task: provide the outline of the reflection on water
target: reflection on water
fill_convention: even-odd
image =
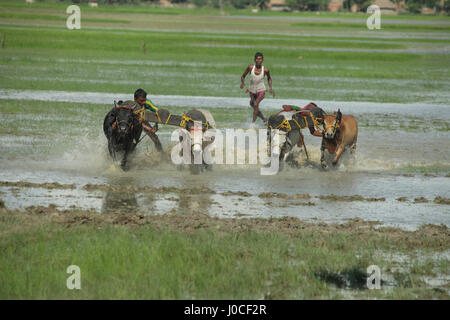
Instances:
[[[131,212],[138,212],[138,204],[136,196],[136,192],[124,186],[133,186],[133,178],[124,176],[113,180],[109,180],[108,185],[116,188],[107,190],[102,203],[101,212],[103,213],[118,212],[122,213]]]
[[[134,192],[126,191],[107,191],[102,204],[101,213],[113,213],[117,212],[120,213],[135,212],[139,212],[138,207],[136,196]]]
[[[205,214],[209,214],[212,203],[211,194],[192,195],[183,193],[179,195],[178,204],[178,208],[177,212],[189,214],[198,214],[200,213]]]
[[[197,183],[193,180],[187,179],[182,181],[177,187],[180,192],[155,192],[139,190],[131,190],[139,187],[139,180],[132,176],[126,176],[124,177],[117,177],[109,180],[108,186],[112,187],[112,190],[102,191],[103,197],[100,213],[133,213],[138,212],[147,215],[175,212],[183,214],[208,214],[213,203],[210,193],[194,194],[183,191],[193,187],[197,187]],[[164,182],[157,177],[154,179]]]

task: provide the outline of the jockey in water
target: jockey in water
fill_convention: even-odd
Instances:
[[[255,64],[247,67],[241,77],[241,83],[240,88],[243,89],[245,85],[245,79],[246,75],[250,72],[250,85],[246,92],[250,92],[250,105],[254,110],[252,124],[256,121],[257,117],[260,117],[266,124],[267,120],[259,109],[259,105],[265,96],[266,88],[264,84],[264,77],[267,75],[268,84],[270,93],[274,96],[276,96],[272,88],[272,79],[270,75],[270,71],[262,65],[264,58],[261,52],[256,53],[254,58]]]
[[[311,102],[306,106],[302,108],[292,105],[283,105],[283,110],[278,113],[280,114],[286,112],[299,113],[306,116],[310,115],[313,119],[313,122],[319,125],[323,125],[324,117],[326,113],[323,109],[319,108],[315,103]],[[309,123],[308,128],[310,132],[313,136],[322,137],[322,131],[318,130],[314,124]],[[298,147],[302,147],[302,141],[298,142]]]
[[[151,100],[147,99],[147,93],[142,89],[137,89],[134,94],[134,99],[133,101],[137,104],[134,108],[135,111],[139,110],[143,108],[152,112],[158,111],[158,108],[153,104]],[[141,118],[138,120],[140,121],[145,132],[151,139],[154,143],[157,151],[162,152],[163,150],[161,143],[155,132],[159,129],[156,122],[153,128],[150,123]]]

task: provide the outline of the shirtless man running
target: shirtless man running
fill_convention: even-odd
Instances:
[[[270,93],[274,96],[276,96],[272,88],[272,79],[270,75],[270,71],[262,65],[264,59],[262,53],[257,52],[254,58],[255,64],[247,67],[241,77],[241,84],[240,88],[243,89],[245,85],[245,79],[246,75],[250,72],[250,86],[246,92],[250,92],[250,106],[254,109],[253,116],[253,124],[259,116],[265,123],[267,120],[259,109],[259,106],[262,100],[264,99],[266,90],[264,83],[264,77],[267,75],[268,84]]]

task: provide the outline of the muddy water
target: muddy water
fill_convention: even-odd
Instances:
[[[17,133],[0,133],[0,196],[9,208],[22,208],[32,205],[56,204],[61,210],[76,207],[104,212],[117,211],[137,211],[146,214],[185,213],[200,212],[221,217],[265,217],[294,216],[309,221],[341,222],[356,217],[368,220],[382,221],[382,225],[413,229],[425,223],[450,225],[450,205],[434,203],[435,197],[450,198],[450,108],[446,105],[393,104],[317,101],[319,105],[329,112],[340,107],[343,112],[355,114],[360,126],[357,154],[354,159],[346,156],[336,169],[325,171],[318,169],[320,140],[304,132],[311,161],[307,163],[302,151],[294,155],[301,167],[295,168],[286,166],[275,176],[260,176],[261,165],[215,165],[213,171],[193,177],[187,169],[180,170],[170,162],[171,128],[162,128],[159,133],[166,150],[165,156],[157,154],[150,141],[145,140],[132,160],[130,171],[124,172],[109,159],[101,127],[103,112],[89,116],[79,125],[61,125],[66,109],[62,108],[59,116],[30,114],[26,112],[10,114],[1,110],[4,101],[0,100],[0,119],[4,124],[17,123]],[[155,96],[153,101],[159,105],[209,108],[216,117],[224,118],[217,107],[242,110],[242,119],[218,122],[218,127],[249,127],[250,112],[247,107],[248,100],[213,97]],[[34,91],[19,94],[12,90],[0,90],[0,98],[18,99],[31,96],[36,100],[101,103],[126,97],[113,94]],[[309,101],[266,99],[263,107],[271,113],[284,103],[304,105]],[[70,188],[51,187],[41,184],[54,182],[74,186]],[[188,192],[194,188],[207,188],[208,192]],[[309,194],[307,198],[291,197],[296,194]],[[268,197],[260,196],[268,192],[277,192]],[[59,124],[48,127],[46,122]],[[161,189],[144,189],[149,186]],[[30,181],[37,185],[23,184]],[[360,197],[338,198],[356,195]],[[167,190],[160,187],[174,187]]]

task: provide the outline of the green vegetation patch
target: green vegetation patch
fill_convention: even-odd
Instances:
[[[0,18],[9,19],[32,20],[39,20],[62,21],[66,21],[68,16],[63,16],[44,14],[40,14],[18,13],[14,13],[2,12],[0,14]],[[108,23],[131,23],[127,20],[120,20],[116,19],[112,20],[105,19],[83,18],[83,22],[87,22]]]
[[[367,30],[367,27],[365,23],[331,22],[317,22],[315,21],[311,22],[299,22],[291,24],[293,27],[309,29],[310,28],[321,28],[344,29],[354,29]],[[445,32],[449,32],[449,25],[425,25],[405,24],[401,24],[381,23],[381,30],[388,31],[414,31],[421,30],[419,31]]]
[[[55,206],[46,207],[28,207],[25,212],[0,209],[0,248],[3,252],[0,258],[0,299],[242,299],[295,299],[344,298],[342,290],[356,298],[448,298],[445,290],[434,290],[420,279],[425,275],[433,276],[437,272],[448,272],[448,265],[439,261],[409,257],[411,264],[410,282],[385,280],[383,290],[369,290],[365,288],[366,268],[375,263],[385,272],[392,267],[393,261],[384,257],[399,252],[406,255],[413,248],[437,253],[448,249],[448,229],[443,226],[426,226],[414,232],[388,228],[374,228],[374,224],[355,219],[341,225],[309,224],[294,218],[270,219],[219,219],[201,215],[174,214],[162,216],[145,216],[133,213],[111,213],[101,214],[82,210],[58,211]],[[72,264],[81,268],[81,290],[66,289],[67,269]],[[399,271],[396,278],[403,279],[407,271]]]

